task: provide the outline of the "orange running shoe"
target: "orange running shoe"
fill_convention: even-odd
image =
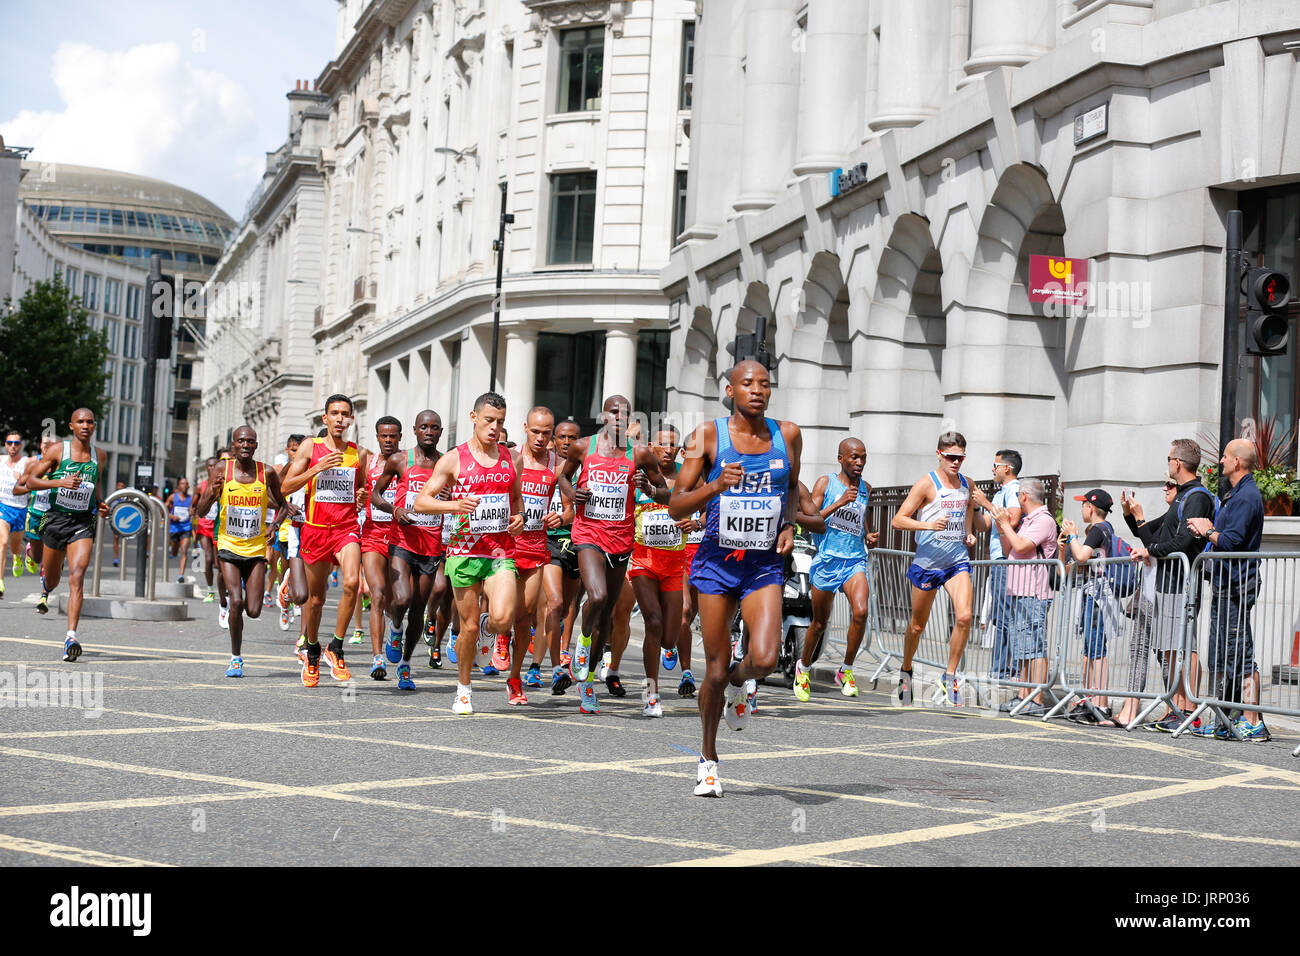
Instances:
[[[296,644],[295,653],[298,659],[305,665],[307,661],[306,646],[305,635],[300,635]]]
[[[336,652],[328,647],[323,650],[323,655],[331,670],[331,675],[336,681],[345,682],[351,680],[352,676],[344,660],[342,652]]]
[[[510,635],[506,634],[496,635],[495,645],[490,664],[499,671],[504,671],[510,669],[511,643]]]
[[[305,687],[313,688],[318,686],[319,678],[319,661],[315,664],[311,663],[304,653],[301,674],[302,682]]]

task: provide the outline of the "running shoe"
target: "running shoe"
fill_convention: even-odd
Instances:
[[[280,610],[279,617],[279,626],[282,631],[288,631],[293,623],[293,615],[291,609],[285,608]]]
[[[119,559],[115,558],[114,557],[112,564],[113,567],[119,567]]]
[[[275,598],[277,606],[283,610],[289,609],[291,605],[289,598],[289,581],[287,577],[280,582],[276,589]]]
[[[424,642],[429,646],[434,646],[434,642],[436,637],[436,624],[433,620],[426,623],[425,631],[423,635]]]
[[[385,664],[385,660],[383,655],[375,655],[372,661],[372,665],[370,673],[370,677],[375,680],[385,680],[387,675]]]
[[[524,686],[532,688],[538,688],[542,686],[542,681],[539,664],[533,663],[528,669],[523,680]]]
[[[336,589],[339,585],[339,578],[337,568],[331,572],[329,580],[329,586]]]
[[[347,642],[351,645],[358,645],[362,644],[364,637],[364,633],[362,629],[356,628]]]
[[[72,662],[76,661],[82,652],[82,647],[75,638],[67,637],[65,640],[64,651],[62,659],[65,662]]]
[[[854,677],[852,667],[841,666],[837,671],[835,678],[836,684],[841,687],[841,692],[844,697],[858,697],[858,691]]]
[[[944,702],[946,706],[957,707],[962,707],[964,703],[958,687],[958,683],[955,675],[943,674],[940,680],[940,687],[944,695]]]
[[[274,605],[274,598],[270,592],[265,592],[264,595],[263,606],[268,609]],[[183,583],[184,578],[183,576],[178,578],[178,583]]]
[[[1237,736],[1241,741],[1254,743],[1267,742],[1271,740],[1271,735],[1267,728],[1262,720],[1258,723],[1251,723],[1242,718],[1238,718],[1236,725]]]
[[[750,714],[749,700],[756,688],[756,682],[751,679],[747,681],[740,687],[728,684],[726,690],[724,708],[724,716],[729,727],[734,731],[741,731],[748,725]]]
[[[696,692],[696,685],[691,671],[688,669],[683,671],[681,681],[678,686],[677,691],[680,698],[691,698],[695,696]]]
[[[453,630],[447,644],[446,653],[446,657],[449,662],[454,665],[458,663],[456,648],[456,643],[459,635]]]
[[[1216,720],[1212,718],[1198,718],[1186,732],[1193,736],[1212,738],[1219,738],[1219,731]]]
[[[390,620],[388,638],[385,644],[384,652],[388,662],[395,664],[399,663],[402,659],[402,632],[394,628]]]
[[[665,670],[670,671],[674,670],[677,664],[678,656],[676,649],[664,649],[662,652],[662,664]]]
[[[4,598],[5,594],[5,589],[2,577],[0,579],[0,599]]]
[[[598,680],[606,680],[610,673],[612,662],[612,650],[606,650],[603,654],[598,676]]]
[[[462,693],[457,693],[453,700],[452,709],[453,713],[459,716],[467,715],[471,715],[473,711],[471,697],[472,691],[467,689]]]
[[[307,653],[306,648],[307,644],[305,635],[300,635],[295,646],[295,654],[301,662],[306,663],[307,659]]]
[[[39,598],[36,607],[36,611],[40,614],[47,614],[49,609],[48,606],[48,595],[43,593]]]
[[[210,604],[215,602],[215,594],[211,591],[205,592],[205,594],[201,603]],[[117,566],[117,562],[115,561],[113,566]]]
[[[17,554],[14,554],[12,562],[12,573],[15,578],[21,577],[25,569],[25,565],[21,556]]]
[[[442,669],[442,657],[440,649],[435,645],[431,645],[429,657],[429,667],[435,669]]]
[[[801,702],[809,702],[811,698],[811,690],[809,673],[800,659],[796,664],[794,680],[794,692],[797,700]]]
[[[310,688],[318,687],[319,677],[319,653],[313,657],[304,650],[301,656],[303,661],[301,675],[303,686]]]
[[[911,706],[913,702],[912,682],[913,672],[909,670],[900,670],[900,675],[897,694],[901,706],[906,707]]]
[[[28,573],[35,574],[39,572],[39,564],[30,557],[27,557],[26,562],[26,568]]]
[[[579,635],[576,651],[569,664],[570,676],[574,682],[585,683],[590,673],[590,658],[592,643],[592,637]]]
[[[563,695],[567,689],[573,682],[567,668],[560,666],[554,668],[551,681],[552,695],[557,696]]]
[[[643,706],[643,716],[650,718],[662,718],[663,714],[660,696],[657,693],[648,695],[645,699]]]
[[[561,653],[560,662],[560,667],[569,668],[572,658],[571,654],[566,651]]]
[[[508,704],[513,705],[526,705],[528,702],[523,690],[522,681],[516,678],[511,678],[507,680],[507,690]]]
[[[409,663],[401,663],[397,669],[398,679],[398,689],[408,691],[413,691],[417,688],[411,677],[411,671]]]
[[[495,645],[490,664],[499,671],[510,669],[511,659],[511,652],[510,635],[496,635]]]
[[[218,622],[220,627],[227,630],[229,626],[229,612],[228,607],[223,605],[219,607]]]
[[[243,678],[243,662],[241,657],[237,656],[233,656],[224,675],[229,678]]]
[[[588,681],[583,683],[581,691],[580,706],[580,713],[589,715],[599,713],[599,706],[595,691],[593,682]]]
[[[610,694],[615,697],[622,698],[626,696],[626,690],[622,684],[618,674],[610,671],[604,679]]]
[[[371,603],[370,596],[366,594],[362,596],[362,608],[363,612],[369,612],[371,607]]]
[[[1157,732],[1174,733],[1187,717],[1176,708],[1170,707],[1166,716],[1159,720],[1146,724],[1146,729]]]
[[[711,761],[701,758],[697,766],[697,784],[694,790],[694,795],[705,797],[723,797],[722,789],[718,773],[718,766],[717,761]]]
[[[336,650],[332,645],[337,641],[336,637],[324,650],[325,661],[330,665],[332,678],[343,683],[351,679],[352,675],[345,662],[342,647],[342,642],[338,641],[339,646]]]

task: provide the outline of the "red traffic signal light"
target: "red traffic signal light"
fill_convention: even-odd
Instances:
[[[1290,285],[1288,277],[1283,273],[1265,268],[1255,268],[1248,271],[1245,278],[1247,302],[1246,333],[1246,353],[1254,355],[1277,355],[1286,353],[1288,344],[1290,324],[1287,311],[1290,300]]]

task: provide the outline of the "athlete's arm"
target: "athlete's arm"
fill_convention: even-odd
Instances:
[[[803,487],[799,480],[802,445],[801,431],[794,422],[782,421],[780,425],[790,456],[789,492],[786,496],[786,511],[784,523],[778,534],[776,552],[784,556],[792,552],[795,526],[799,518],[801,499],[800,491]]]
[[[585,460],[588,444],[580,439],[571,443],[558,476],[558,483],[561,490],[562,496],[567,496],[575,505],[585,503],[590,494],[590,488],[577,489],[573,484],[572,480],[581,465]]]
[[[376,480],[372,490],[370,501],[372,508],[391,514],[398,523],[406,525],[414,522],[404,505],[391,504],[382,496],[393,480],[402,478],[406,456],[403,452],[397,451],[386,459],[384,469]]]
[[[332,451],[321,458],[315,466],[309,466],[314,442],[304,441],[296,452],[282,483],[283,494],[288,495],[306,487],[311,480],[322,471],[342,464],[344,457],[342,452]]]
[[[366,500],[365,483],[366,470],[363,464],[369,457],[370,453],[368,449],[359,449],[358,460],[356,465],[354,482],[355,490],[355,505],[359,513],[363,512]]]
[[[634,464],[639,467],[652,487],[650,497],[658,504],[667,504],[671,496],[671,491],[663,474],[657,458],[648,445],[642,445],[637,449]]]
[[[941,518],[930,521],[922,521],[910,517],[933,500],[934,490],[928,477],[919,480],[914,484],[890,524],[894,529],[904,531],[943,531],[947,526],[947,518]]]
[[[514,474],[510,491],[510,514],[507,529],[507,534],[516,535],[522,532],[525,520],[524,509],[522,498],[522,452],[516,456]]]
[[[419,514],[461,514],[473,512],[480,500],[472,495],[452,500],[444,500],[439,497],[445,487],[449,487],[458,477],[459,455],[446,454],[439,458],[432,473],[414,502],[412,510]]]
[[[979,490],[973,482],[969,484],[971,493],[968,499],[966,512],[964,520],[965,539],[965,543],[968,548],[974,546],[975,542],[975,537],[973,531],[973,527],[975,512],[977,505],[974,493]]]
[[[75,475],[71,475],[55,480],[45,480],[43,476],[58,465],[61,457],[61,444],[55,444],[48,449],[37,464],[32,470],[27,480],[28,487],[32,490],[47,490],[63,488],[74,489],[78,487],[81,479]]]
[[[809,514],[817,514],[824,518],[835,512],[844,502],[843,497],[825,508],[817,507],[816,502],[825,500],[825,493],[829,483],[829,476],[825,475],[818,478],[815,482],[809,497],[813,506],[812,510],[800,508]],[[801,486],[801,492],[805,490],[805,486]]]
[[[800,481],[799,486],[799,512],[797,519],[800,526],[809,531],[817,533],[823,533],[826,527],[824,518],[815,505],[816,496],[810,493],[805,485]],[[824,477],[818,481],[824,481]]]
[[[710,482],[702,481],[706,460],[711,461],[716,452],[716,429],[714,423],[707,422],[697,427],[688,440],[686,446],[694,451],[686,459],[679,473],[668,504],[669,515],[675,519],[688,518],[695,512],[703,510],[710,500],[743,480],[743,467],[737,462],[726,465],[717,478]]]
[[[107,453],[101,449],[95,450],[98,467],[95,493],[98,500],[97,511],[100,517],[108,517],[109,511],[103,492],[107,482]]]
[[[864,514],[864,540],[868,547],[875,547],[879,539],[879,532],[871,530],[871,525],[870,510],[868,509]],[[872,487],[868,482],[867,486],[868,496],[872,493]]]
[[[205,515],[211,507],[220,497],[221,488],[224,483],[224,473],[218,471],[218,474],[210,478],[205,484],[201,493],[197,494],[197,500],[194,506],[194,513],[201,515]]]
[[[282,519],[280,512],[286,508],[287,501],[282,491],[280,478],[274,467],[265,471],[268,496],[273,505],[277,506],[276,526]]]

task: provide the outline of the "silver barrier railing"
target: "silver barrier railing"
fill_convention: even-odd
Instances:
[[[1178,553],[1155,560],[1149,565],[1126,558],[1095,559],[1071,569],[1064,628],[1060,630],[1059,679],[1065,695],[1047,716],[1057,716],[1080,701],[1098,718],[1102,707],[1109,707],[1114,718],[1130,730],[1163,704],[1168,705],[1180,687],[1184,668],[1183,635],[1189,612],[1185,598],[1190,566],[1184,554]]]
[[[156,594],[156,565],[155,546],[159,528],[160,512],[162,523],[167,518],[165,509],[153,506],[160,503],[136,489],[125,488],[115,490],[103,502],[108,505],[111,513],[113,502],[124,499],[129,500],[140,506],[150,519],[147,527],[142,533],[147,534],[146,547],[147,556],[145,592],[147,600],[154,601]],[[96,529],[96,545],[93,550],[92,593],[95,597],[101,596],[101,590],[104,536],[108,520],[99,516]],[[124,569],[127,561],[124,542],[122,549],[120,564]]]
[[[1189,613],[1185,637],[1185,654],[1197,654],[1200,673],[1187,682],[1187,695],[1194,708],[1174,734],[1188,733],[1199,719],[1198,734],[1207,735],[1217,730],[1222,736],[1240,739],[1244,729],[1233,718],[1234,713],[1273,714],[1300,717],[1300,552],[1274,554],[1211,552],[1197,556],[1188,585]],[[1292,754],[1300,756],[1300,746]]]
[[[1056,560],[1035,559],[1022,561],[971,561],[971,630],[955,673],[964,698],[972,696],[977,704],[998,707],[1003,689],[1024,689],[1028,692],[1009,709],[1012,716],[1023,712],[1042,694],[1052,698],[1057,670],[1056,650],[1061,622],[1061,591],[1050,591],[1049,603],[1031,602],[1000,590],[1008,585],[1030,599],[1055,567],[1062,588],[1066,587],[1063,564]],[[882,661],[870,680],[877,680],[891,659],[901,664],[905,654],[905,635],[912,617],[912,586],[905,573],[915,554],[887,549],[872,549],[871,576],[875,587],[868,626],[869,641]],[[941,672],[948,671],[951,638],[957,620],[954,605],[946,587],[940,587],[912,657],[913,668],[918,663]],[[1022,628],[995,622],[1013,613],[1021,618]],[[938,703],[943,693],[937,689],[933,695]]]
[[[149,494],[148,499],[156,518],[156,522],[150,527],[156,540],[150,546],[160,548],[161,572],[161,578],[164,582],[168,580],[169,554],[169,516],[165,504],[159,499]]]
[[[848,598],[841,592],[837,592],[833,599],[831,611],[822,641],[822,655],[825,660],[828,653],[838,656],[841,661],[847,651],[847,634],[851,624],[851,609]],[[881,663],[882,658],[873,645],[870,621],[875,609],[876,598],[874,581],[872,577],[868,555],[867,577],[868,585],[868,621],[862,640],[855,657],[855,666],[866,657]]]

